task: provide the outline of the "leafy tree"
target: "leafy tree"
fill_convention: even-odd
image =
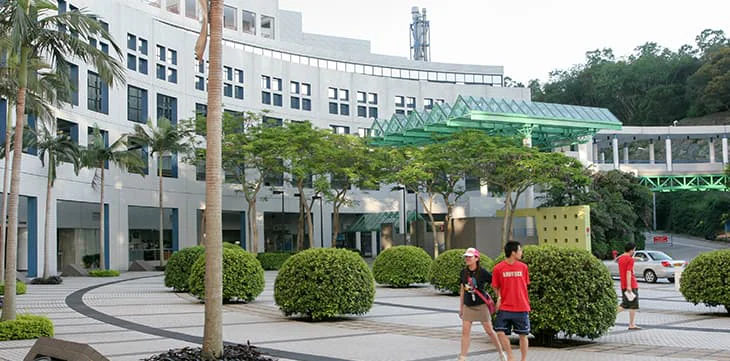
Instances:
[[[164,256],[163,231],[164,208],[163,205],[164,194],[163,187],[163,157],[174,154],[179,154],[184,157],[194,151],[192,144],[188,142],[193,132],[193,130],[184,123],[178,124],[173,124],[167,119],[162,117],[157,120],[157,127],[150,120],[145,126],[138,124],[135,125],[133,133],[126,134],[131,144],[149,147],[149,157],[156,158],[157,162],[159,201],[159,213],[160,227],[159,231],[160,265],[164,266],[165,261]]]
[[[93,133],[89,138],[87,147],[81,150],[81,163],[84,168],[94,169],[94,177],[92,181],[92,188],[100,190],[100,223],[99,227],[100,231],[99,240],[99,265],[100,269],[106,269],[105,254],[106,253],[104,240],[105,224],[105,209],[104,205],[105,185],[105,171],[109,163],[124,171],[128,169],[143,176],[142,168],[144,167],[144,161],[140,158],[139,153],[128,149],[127,137],[123,136],[114,141],[112,144],[107,146],[105,139],[97,125],[93,127]]]
[[[51,224],[49,214],[51,214],[51,207],[56,205],[52,193],[52,189],[57,178],[57,168],[59,164],[64,162],[72,164],[75,174],[78,175],[80,164],[80,153],[77,144],[72,141],[68,134],[61,133],[56,131],[56,126],[55,121],[49,120],[38,123],[39,130],[33,131],[35,140],[32,144],[38,148],[38,155],[43,166],[47,168],[46,213],[44,228],[44,241],[45,239],[43,278],[45,279],[53,275],[50,266],[50,258],[51,253],[50,246],[51,242],[50,231]]]
[[[690,110],[690,114],[695,115],[699,115],[721,111],[726,111],[730,110],[730,46],[720,48],[707,54],[707,60],[689,79],[690,90],[695,98],[695,102]]]
[[[341,207],[349,207],[357,202],[350,197],[348,191],[354,186],[364,190],[376,188],[385,175],[386,165],[388,152],[382,148],[377,148],[368,147],[364,139],[353,135],[337,134],[330,134],[327,139],[331,146],[324,149],[329,152],[324,157],[329,160],[323,165],[327,166],[331,181],[321,190],[325,199],[333,204],[333,212],[332,247],[336,246],[336,239],[340,232],[340,224],[339,217]]]
[[[642,234],[650,225],[652,207],[650,190],[639,183],[638,179],[632,175],[618,170],[592,173],[588,170],[584,170],[586,176],[590,177],[590,183],[587,187],[583,181],[576,182],[572,180],[559,185],[555,185],[545,192],[543,205],[550,207],[581,205],[589,205],[591,210],[591,231],[592,247],[594,254],[602,258],[609,256],[612,249],[620,249],[626,241],[633,241],[640,244],[644,241]]]
[[[119,57],[121,51],[110,35],[98,21],[98,17],[81,10],[72,10],[59,14],[56,5],[46,0],[17,0],[0,2],[0,50],[6,54],[8,63],[16,70],[17,90],[14,99],[16,106],[16,127],[12,168],[8,204],[8,228],[7,233],[5,286],[13,289],[16,282],[16,269],[18,207],[22,154],[23,124],[28,87],[31,59],[39,59],[41,54],[49,56],[58,76],[68,75],[67,57],[71,57],[92,65],[96,68],[102,80],[112,86],[123,77],[124,71],[120,62],[83,39],[102,38]],[[5,298],[2,316],[3,321],[14,320],[16,316],[15,295],[10,292]]]

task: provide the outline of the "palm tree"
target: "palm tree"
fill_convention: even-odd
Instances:
[[[205,292],[206,296],[205,307],[204,337],[202,347],[202,357],[207,360],[217,360],[223,352],[222,309],[222,172],[222,146],[221,142],[222,134],[222,75],[220,71],[211,71],[208,80],[208,111],[206,123],[206,184],[205,257],[206,264],[205,281]],[[210,35],[209,58],[211,69],[222,69],[223,0],[210,0]],[[204,14],[203,23],[203,30],[196,46],[196,54],[199,61],[203,61],[203,54],[205,47],[207,24],[207,18]],[[198,1],[204,9],[203,13],[207,15],[207,0]]]
[[[130,143],[148,147],[150,157],[156,157],[157,163],[157,170],[159,182],[159,218],[160,222],[159,237],[160,259],[160,266],[164,266],[164,255],[163,228],[164,222],[163,193],[163,157],[172,154],[188,154],[194,151],[194,147],[188,142],[192,130],[177,124],[173,124],[167,119],[162,117],[157,120],[157,127],[150,120],[145,127],[139,124],[135,125],[133,133],[127,135]]]
[[[111,86],[118,80],[123,80],[124,71],[120,62],[89,43],[85,39],[102,38],[120,58],[122,52],[110,35],[98,21],[98,17],[92,15],[82,10],[75,10],[59,13],[54,3],[46,0],[10,0],[0,3],[0,50],[5,51],[9,63],[16,66],[17,89],[15,98],[16,108],[16,127],[8,206],[8,228],[7,233],[5,287],[14,290],[16,282],[17,232],[19,193],[22,154],[23,122],[30,69],[30,59],[40,58],[39,53],[49,59],[59,75],[68,75],[67,55],[96,67],[101,79]],[[15,294],[8,291],[0,320],[14,320],[16,316]]]
[[[34,146],[39,149],[38,156],[45,168],[47,164],[47,178],[46,203],[44,229],[44,239],[45,243],[44,252],[44,259],[43,278],[47,278],[51,276],[50,261],[51,250],[50,230],[51,224],[50,220],[51,208],[54,204],[52,196],[52,188],[57,178],[57,168],[60,162],[64,162],[73,164],[75,174],[78,175],[80,163],[80,153],[77,144],[72,140],[68,134],[55,131],[56,126],[55,121],[51,120],[40,122],[38,131],[30,130],[35,136]],[[48,159],[46,164],[46,154]]]
[[[25,107],[27,113],[39,115],[42,119],[51,117],[52,111],[51,104],[59,105],[56,90],[61,89],[69,83],[63,83],[51,70],[50,66],[40,59],[29,59],[28,66],[32,75],[27,78],[26,102]],[[9,166],[13,129],[12,117],[7,112],[5,121],[6,125],[5,137],[2,145],[3,151],[0,157],[4,157],[4,167],[2,189],[2,200],[0,214],[0,220],[5,220],[7,216],[7,193],[10,170]],[[17,69],[17,64],[4,63],[0,65],[0,96],[8,99],[8,105],[17,105],[16,100],[18,86],[16,77]],[[5,264],[5,238],[6,222],[0,222],[0,284],[4,280]]]
[[[106,145],[105,138],[96,124],[93,129],[93,135],[89,138],[88,145],[82,152],[82,165],[86,168],[94,169],[95,173],[92,182],[92,188],[100,190],[100,223],[99,252],[100,258],[99,265],[101,269],[106,269],[104,236],[105,224],[104,190],[105,182],[105,169],[110,163],[118,167],[123,171],[128,169],[143,176],[145,174],[141,171],[144,166],[144,162],[140,157],[139,153],[133,150],[128,150],[127,145],[127,137],[123,136],[119,138],[110,145]]]

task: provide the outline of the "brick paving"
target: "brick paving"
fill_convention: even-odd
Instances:
[[[455,360],[459,349],[460,322],[456,314],[457,298],[439,294],[428,286],[406,289],[377,288],[375,307],[366,315],[348,317],[332,322],[310,322],[284,317],[276,307],[273,300],[274,272],[266,272],[266,291],[251,304],[224,305],[224,333],[226,341],[252,343],[282,360],[321,361],[358,361],[401,360],[426,361]],[[63,285],[29,285],[27,294],[18,297],[18,313],[45,314],[54,321],[57,338],[89,344],[113,361],[137,360],[174,348],[198,345],[203,331],[203,305],[190,295],[174,293],[164,287],[160,273],[124,273],[120,278],[110,279],[88,278],[65,278]],[[609,333],[599,339],[562,348],[531,347],[528,360],[544,361],[555,360],[664,360],[679,361],[702,360],[730,361],[730,319],[724,309],[688,304],[670,283],[641,284],[642,305],[637,322],[645,328],[639,331],[627,331],[628,313],[622,313]],[[480,327],[474,327],[470,360],[497,360],[497,356]],[[33,339],[21,341],[0,342],[0,361],[21,361],[33,343]]]

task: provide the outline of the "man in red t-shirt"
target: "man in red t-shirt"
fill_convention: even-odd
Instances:
[[[622,301],[619,307],[619,311],[625,309],[629,309],[629,330],[640,330],[641,328],[635,324],[636,311],[639,307],[638,286],[637,280],[634,273],[634,264],[635,262],[633,256],[637,245],[632,242],[625,244],[625,251],[617,260],[619,271],[621,293],[622,295]]]
[[[519,335],[519,342],[522,361],[526,360],[528,349],[528,342],[527,337],[530,332],[529,311],[531,310],[528,295],[529,275],[528,266],[520,261],[522,257],[522,250],[519,242],[511,241],[505,245],[504,250],[506,259],[495,266],[492,275],[492,284],[497,296],[497,314],[494,324],[494,328],[498,335],[503,348],[506,352],[508,360],[514,361],[508,336],[513,331]]]

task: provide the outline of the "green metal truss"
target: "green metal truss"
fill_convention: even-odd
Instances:
[[[450,134],[465,129],[479,129],[491,135],[520,136],[531,135],[533,146],[547,149],[586,142],[599,131],[603,129],[621,130],[622,124],[608,109],[600,108],[557,104],[478,97],[469,97],[458,96],[453,105],[447,103],[435,104],[431,110],[421,111],[412,111],[409,115],[395,114],[389,119],[377,119],[373,121],[371,139],[374,145],[397,145],[422,144],[432,142],[434,135]]]
[[[651,176],[640,176],[640,183],[648,187],[654,192],[689,191],[727,191],[727,176],[723,174],[707,174],[705,175],[673,175]]]

